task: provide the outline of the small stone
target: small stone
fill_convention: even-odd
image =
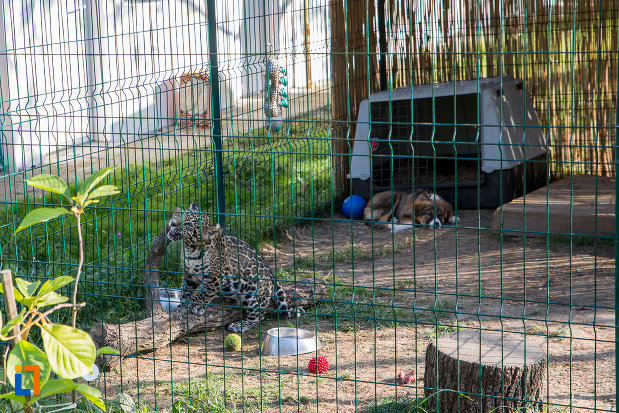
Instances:
[[[399,371],[398,378],[401,384],[405,384],[414,383],[416,380],[416,372],[417,371],[413,370],[411,372],[407,374],[403,374],[401,370],[400,373]]]

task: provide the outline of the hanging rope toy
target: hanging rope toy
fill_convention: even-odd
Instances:
[[[284,66],[280,64],[279,59],[272,57],[267,60],[265,82],[264,105],[264,113],[267,119],[266,127],[271,129],[276,132],[281,130],[283,122],[281,114],[281,107],[288,108],[288,104],[286,88],[288,83],[287,78],[287,72]]]

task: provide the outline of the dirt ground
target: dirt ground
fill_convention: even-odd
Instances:
[[[110,398],[122,390],[153,406],[168,407],[177,399],[169,383],[188,379],[196,381],[204,373],[214,377],[225,373],[227,390],[245,394],[245,404],[266,411],[371,411],[393,399],[403,400],[423,395],[424,356],[429,341],[457,328],[498,330],[526,335],[527,339],[539,345],[547,353],[548,371],[543,400],[553,404],[547,411],[569,411],[564,406],[572,404],[574,411],[615,411],[614,294],[614,245],[571,245],[563,240],[512,237],[501,239],[498,233],[489,230],[493,211],[461,211],[459,226],[434,229],[419,228],[394,235],[343,219],[319,221],[290,231],[274,245],[265,246],[263,252],[278,269],[301,278],[311,276],[332,280],[335,273],[339,283],[359,287],[366,292],[366,301],[392,305],[395,314],[409,314],[408,322],[375,326],[366,320],[355,325],[346,317],[336,326],[332,319],[320,316],[320,310],[310,309],[299,321],[299,327],[316,330],[324,346],[319,352],[331,362],[331,370],[318,378],[308,373],[307,364],[313,354],[284,357],[261,357],[259,351],[260,333],[257,329],[245,335],[243,353],[223,353],[222,343],[226,332],[219,330],[193,336],[153,353],[126,359],[99,383]],[[398,372],[416,370],[418,382],[400,386],[396,380]],[[269,318],[261,327],[262,332],[278,323]]]

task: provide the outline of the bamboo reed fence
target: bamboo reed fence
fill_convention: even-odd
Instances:
[[[619,3],[611,1],[588,1],[558,2],[551,0],[524,1],[520,0],[493,1],[465,0],[419,1],[388,0],[386,6],[386,19],[388,87],[393,88],[404,86],[508,75],[523,79],[545,131],[550,151],[549,171],[554,178],[575,173],[614,176],[614,121],[616,114]],[[377,13],[373,2],[354,1],[331,3],[333,135],[337,186],[345,185],[351,146],[348,139],[353,137],[358,104],[371,93],[378,91],[378,64]]]

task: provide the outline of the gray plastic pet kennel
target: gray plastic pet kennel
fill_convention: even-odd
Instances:
[[[360,104],[349,177],[352,181],[352,192],[368,199],[375,193],[390,189],[408,191],[424,188],[432,189],[460,208],[493,208],[546,184],[547,167],[546,146],[543,131],[529,95],[525,95],[524,81],[509,77],[503,77],[407,87],[373,94]]]

